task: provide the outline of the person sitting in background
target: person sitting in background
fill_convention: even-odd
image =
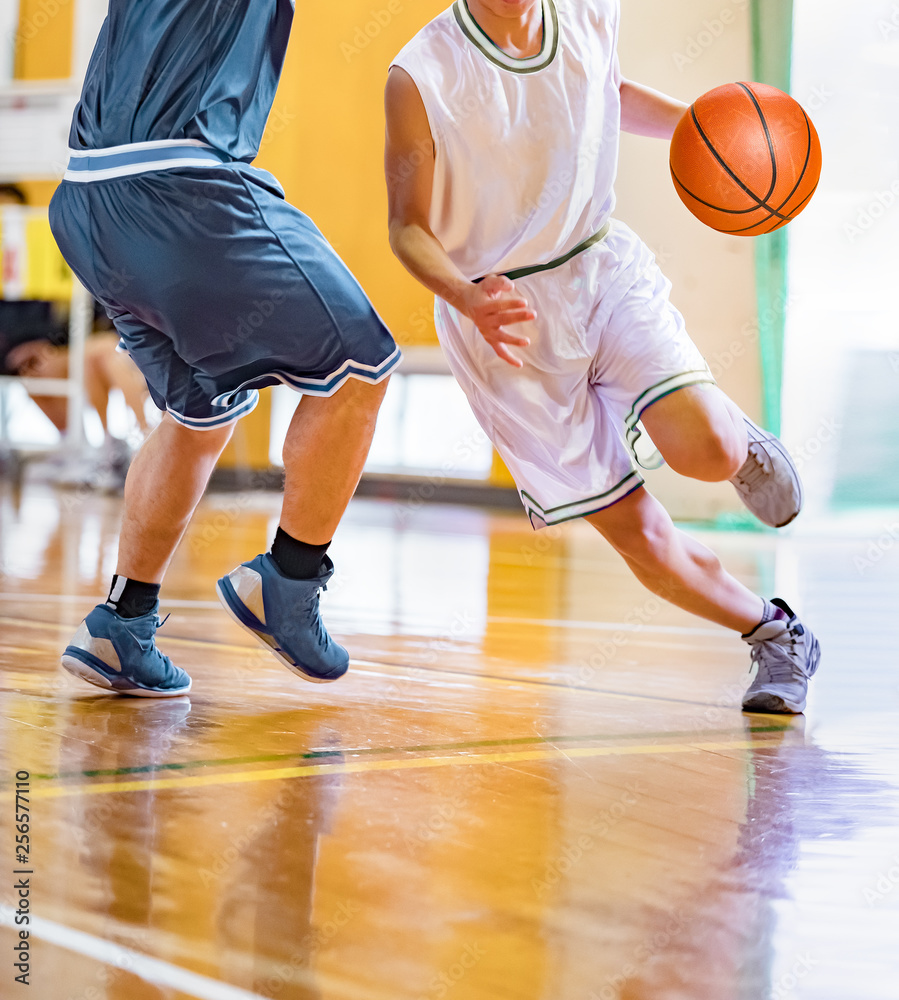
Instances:
[[[151,430],[145,413],[145,403],[149,395],[146,382],[128,355],[117,351],[118,338],[104,312],[98,308],[95,312],[94,333],[85,343],[84,385],[87,402],[97,411],[104,433],[104,447],[92,461],[76,463],[78,467],[68,469],[67,474],[77,481],[113,485],[122,483],[131,451],[125,442],[111,434],[108,421],[109,398],[113,388],[121,391],[127,405],[133,413],[142,439]],[[67,325],[59,304],[47,301],[26,300],[0,301],[0,375],[37,378],[67,378],[69,361]],[[67,397],[28,393],[34,402],[62,435],[67,434]],[[27,200],[22,190],[14,185],[0,185],[0,204],[27,205]]]
[[[144,379],[128,355],[117,350],[118,335],[108,332],[98,332],[89,337],[85,345],[85,391],[88,402],[97,411],[106,439],[112,438],[108,424],[108,408],[110,392],[114,389],[121,391],[127,405],[133,413],[142,437],[151,430],[143,407],[149,395]],[[42,378],[68,378],[68,345],[55,343],[49,337],[20,343],[7,351],[5,362],[8,373],[21,377]],[[31,395],[34,401],[48,417],[62,435],[67,431],[67,400],[63,397],[46,397]]]

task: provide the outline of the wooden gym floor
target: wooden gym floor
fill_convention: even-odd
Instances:
[[[339,572],[326,598],[326,619],[354,656],[350,675],[336,685],[307,685],[254,645],[214,601],[214,579],[265,547],[277,521],[277,497],[249,494],[206,498],[165,586],[161,646],[195,677],[190,699],[153,701],[113,698],[67,677],[57,667],[59,651],[113,573],[120,500],[32,486],[19,496],[0,484],[0,726],[2,733],[0,996],[64,1000],[168,1000],[172,998],[320,1000],[897,1000],[899,990],[899,516],[775,538],[767,533],[703,535],[748,585],[795,601],[821,638],[825,654],[805,717],[742,716],[738,708],[748,666],[747,649],[729,634],[661,604],[641,589],[594,533],[580,522],[534,536],[523,516],[409,503],[356,501],[332,550]],[[25,771],[30,789],[30,987],[14,981],[15,775]]]

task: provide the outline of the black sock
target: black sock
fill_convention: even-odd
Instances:
[[[114,574],[109,596],[106,603],[123,618],[136,618],[149,613],[156,608],[161,585],[145,583]]]
[[[324,557],[331,543],[320,545],[314,545],[303,542],[294,538],[279,526],[271,550],[271,556],[284,576],[294,579],[311,579],[321,575]]]

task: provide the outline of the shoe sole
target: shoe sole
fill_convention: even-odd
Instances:
[[[744,419],[758,435],[761,443],[779,452],[793,471],[798,488],[798,500],[797,509],[793,515],[787,520],[777,524],[761,521],[769,526],[779,529],[787,526],[795,520],[801,512],[804,504],[804,490],[800,476],[791,455],[776,436],[771,435],[744,415]]]
[[[255,630],[243,620],[232,606],[230,599],[222,585],[224,580],[218,580],[216,586],[216,592],[222,606],[236,623],[253,637],[260,646],[273,655],[290,671],[301,678],[311,683],[324,684],[332,683],[340,679],[346,674],[347,670],[334,677],[322,677],[306,672],[302,666],[290,660],[267,640],[264,634]]]
[[[125,689],[114,687],[108,678],[76,656],[65,654],[61,657],[61,665],[67,672],[80,679],[107,692],[119,695],[148,698],[171,698],[184,696],[191,690],[192,682],[188,683],[186,687],[169,690],[156,690],[137,686]]]
[[[743,702],[742,711],[750,713],[765,714],[802,714],[806,706],[805,700],[799,705],[789,703],[779,696],[762,692]]]

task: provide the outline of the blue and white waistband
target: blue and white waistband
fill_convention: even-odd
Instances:
[[[70,157],[64,180],[78,182],[99,181],[166,169],[215,165],[232,162],[229,156],[198,140],[184,139],[141,142],[100,149],[84,150],[69,150]]]

